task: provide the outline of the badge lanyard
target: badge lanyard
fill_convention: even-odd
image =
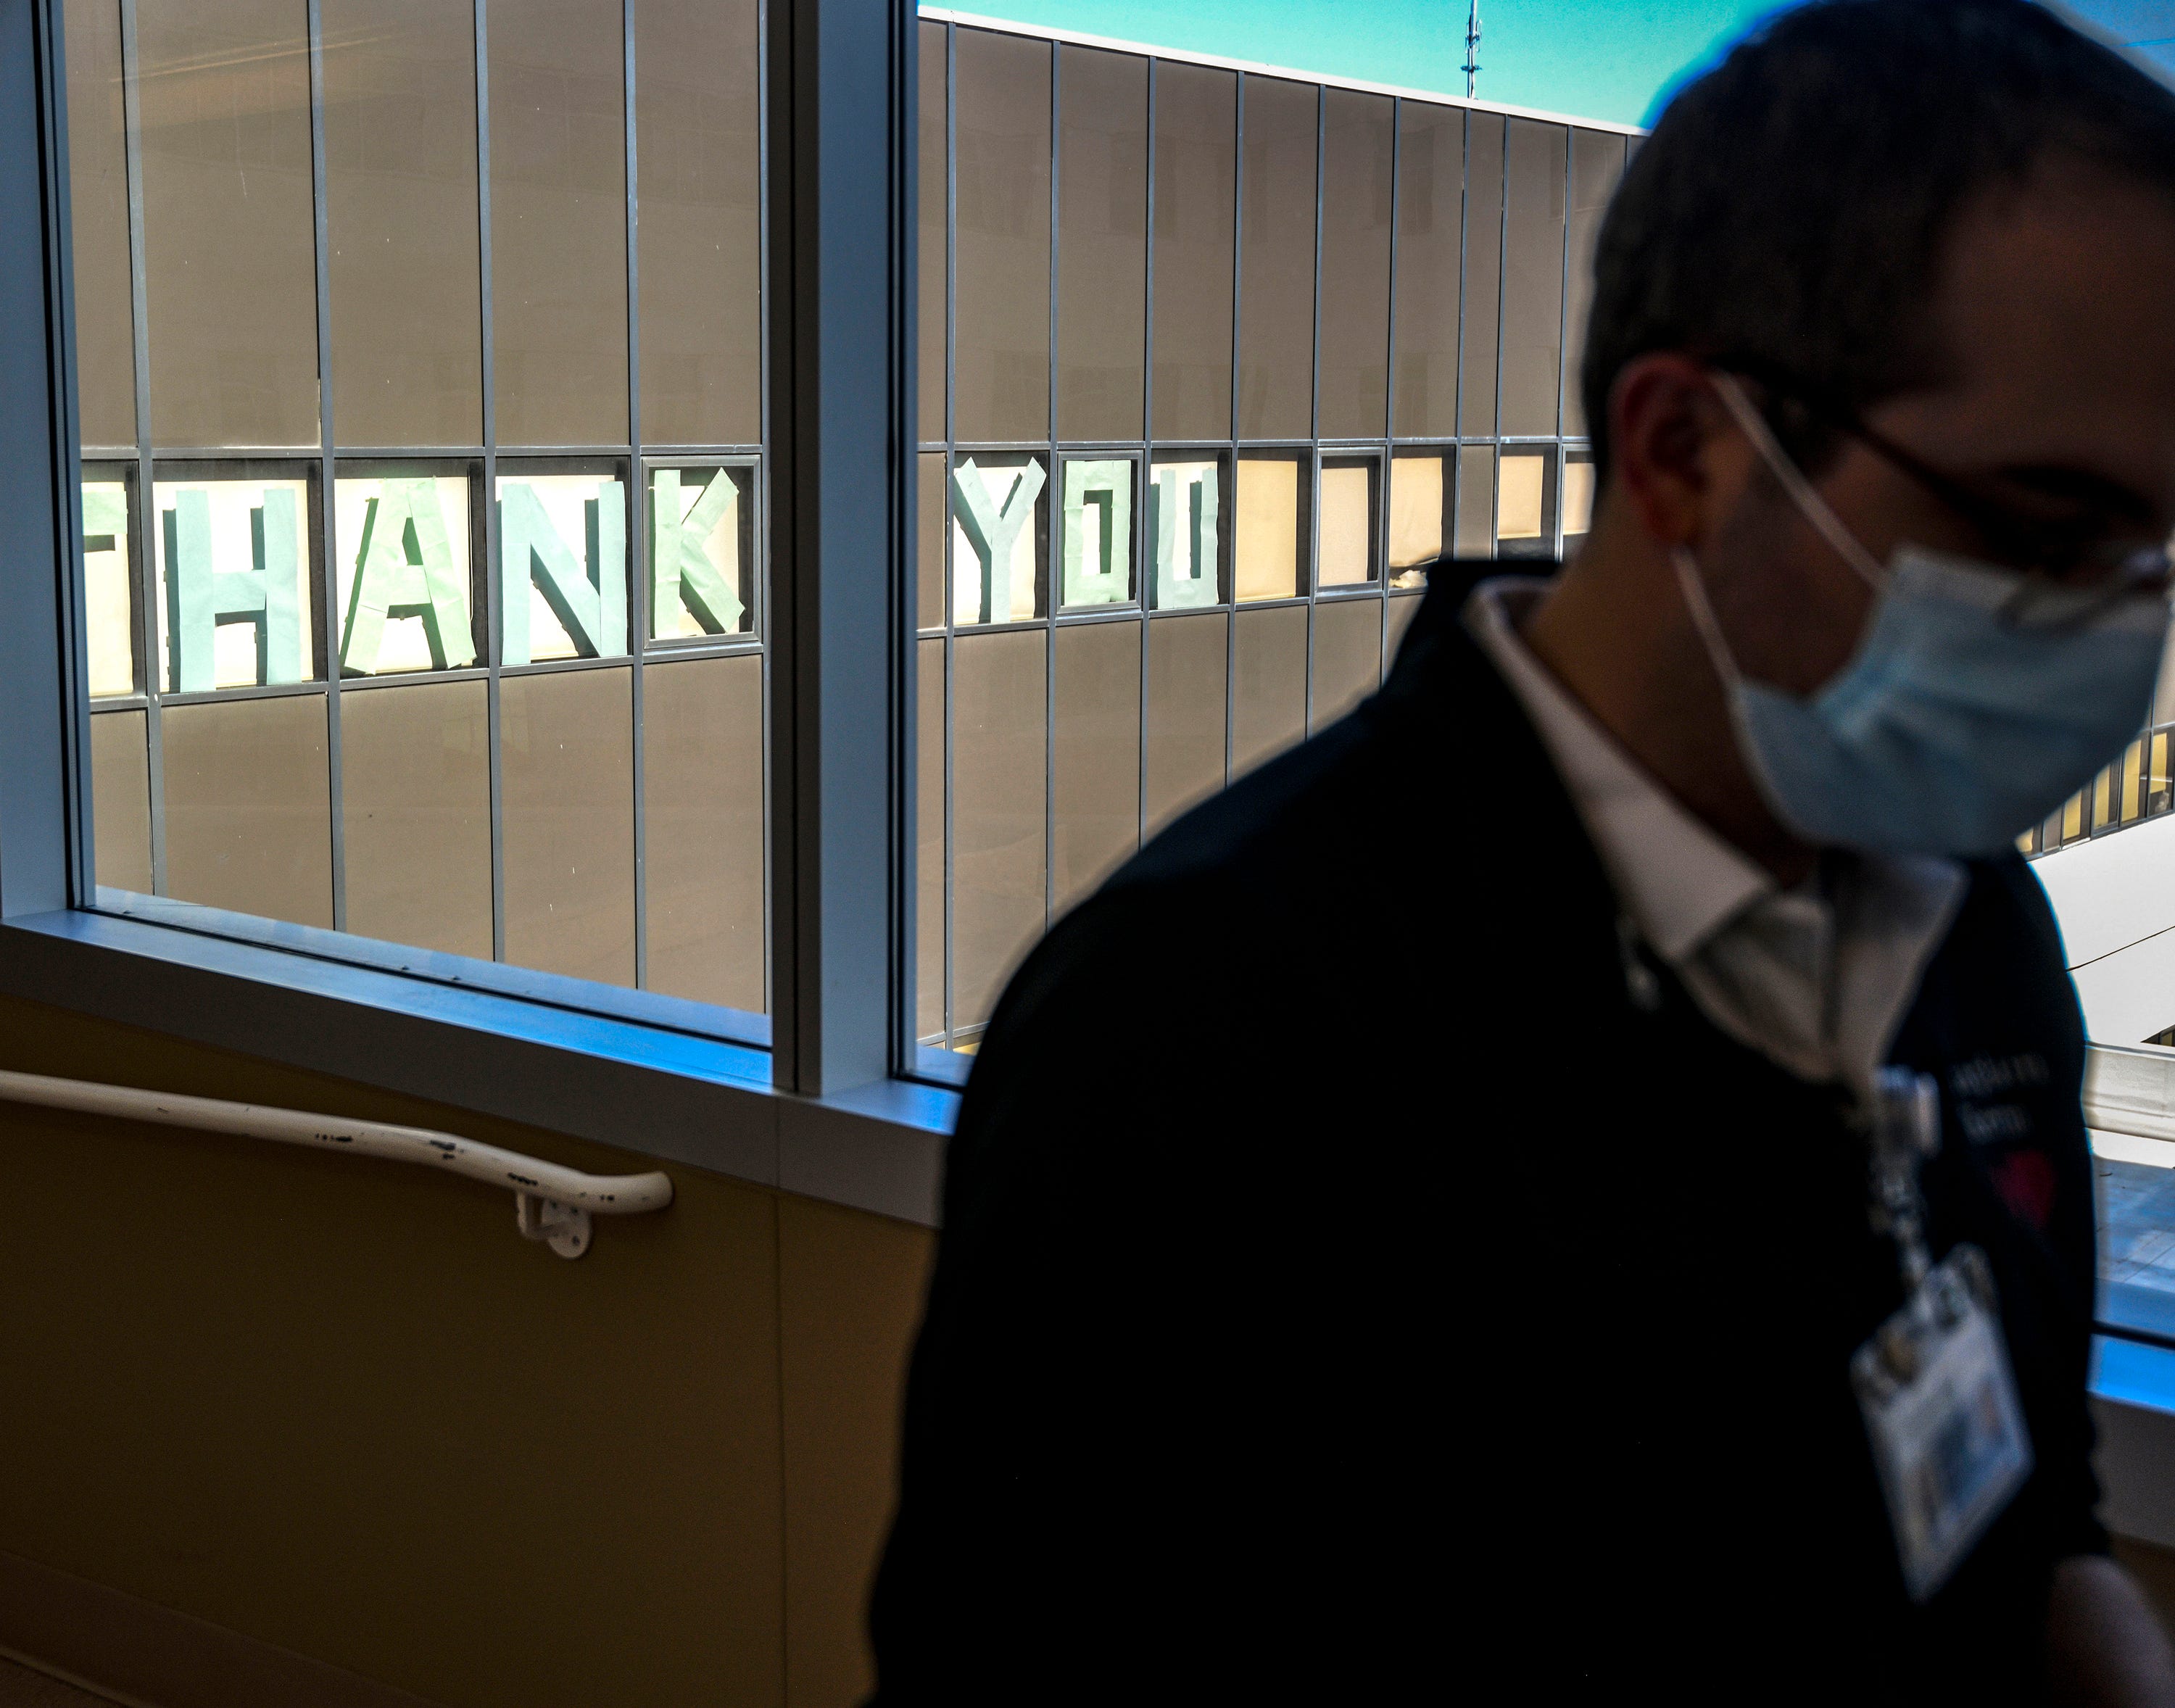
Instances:
[[[1907,1068],[1886,1067],[1877,1074],[1869,1123],[1871,1225],[1894,1242],[1906,1302],[1852,1355],[1852,1373],[1888,1508],[1907,1591],[1922,1602],[1938,1591],[2028,1478],[2033,1458],[1997,1312],[1992,1268],[1980,1247],[1960,1243],[1937,1265],[1928,1250],[1919,1167],[1939,1150],[1941,1137],[1938,1082]]]

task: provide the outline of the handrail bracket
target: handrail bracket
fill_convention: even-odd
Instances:
[[[588,1250],[592,1235],[592,1219],[588,1211],[529,1192],[516,1190],[517,1228],[524,1239],[543,1242],[564,1259],[578,1259]]]

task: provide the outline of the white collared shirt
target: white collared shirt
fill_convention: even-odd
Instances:
[[[1516,694],[1543,740],[1610,877],[1625,917],[1715,1024],[1798,1076],[1816,1082],[1841,1079],[1864,1096],[1962,896],[1966,878],[1956,861],[1928,856],[1836,855],[1825,863],[1822,876],[1790,891],[1684,808],[1632,758],[1525,646],[1517,628],[1549,584],[1539,577],[1499,577],[1479,584],[1462,612],[1464,623]]]

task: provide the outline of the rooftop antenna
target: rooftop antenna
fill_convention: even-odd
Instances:
[[[1477,73],[1481,68],[1478,62],[1478,51],[1483,35],[1478,0],[1471,0],[1466,41],[1467,51],[1463,69],[1467,81],[1466,95],[1469,99],[1475,96]]]

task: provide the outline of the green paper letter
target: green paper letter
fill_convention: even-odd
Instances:
[[[441,670],[472,665],[476,659],[471,629],[434,480],[425,478],[387,480],[367,508],[344,621],[341,653],[344,673],[359,675],[375,674],[388,617],[418,617],[422,621],[433,668]]]
[[[1123,603],[1131,596],[1130,569],[1131,551],[1131,497],[1134,464],[1129,460],[1066,462],[1064,485],[1063,603],[1068,606]]]
[[[1149,522],[1152,553],[1156,570],[1156,604],[1163,610],[1213,605],[1218,601],[1218,479],[1214,465],[1194,468],[1165,466],[1155,471]]]
[[[956,516],[973,549],[979,564],[978,615],[965,621],[987,622],[1010,617],[1014,602],[1012,575],[1006,575],[1001,613],[997,596],[1001,566],[1011,566],[1015,543],[1033,515],[1034,504],[1047,479],[1040,464],[1031,460],[1014,473],[1012,485],[1001,505],[994,499],[971,457],[960,462],[952,476]],[[961,566],[955,569],[955,621],[958,597]]]
[[[213,561],[209,492],[200,488],[176,492],[174,507],[162,515],[169,615],[169,675],[175,692],[207,691],[215,686],[214,637],[219,624],[249,621],[256,628],[258,684],[299,682],[304,679],[298,594],[296,501],[292,490],[269,487],[251,512],[252,565],[248,570],[222,570]]]
[[[682,608],[709,634],[740,632],[746,608],[739,595],[739,489],[730,471],[716,469],[692,507],[681,515],[681,475],[701,474],[700,470],[657,469],[652,478],[652,635],[664,635]],[[722,566],[712,558],[706,542],[723,523],[729,561]]]
[[[529,589],[533,582],[583,657],[618,656],[626,652],[625,518],[621,482],[599,481],[596,497],[586,501],[583,557],[578,561],[558,533],[530,484],[509,480],[502,483],[499,503],[502,663],[512,664],[531,663]]]

